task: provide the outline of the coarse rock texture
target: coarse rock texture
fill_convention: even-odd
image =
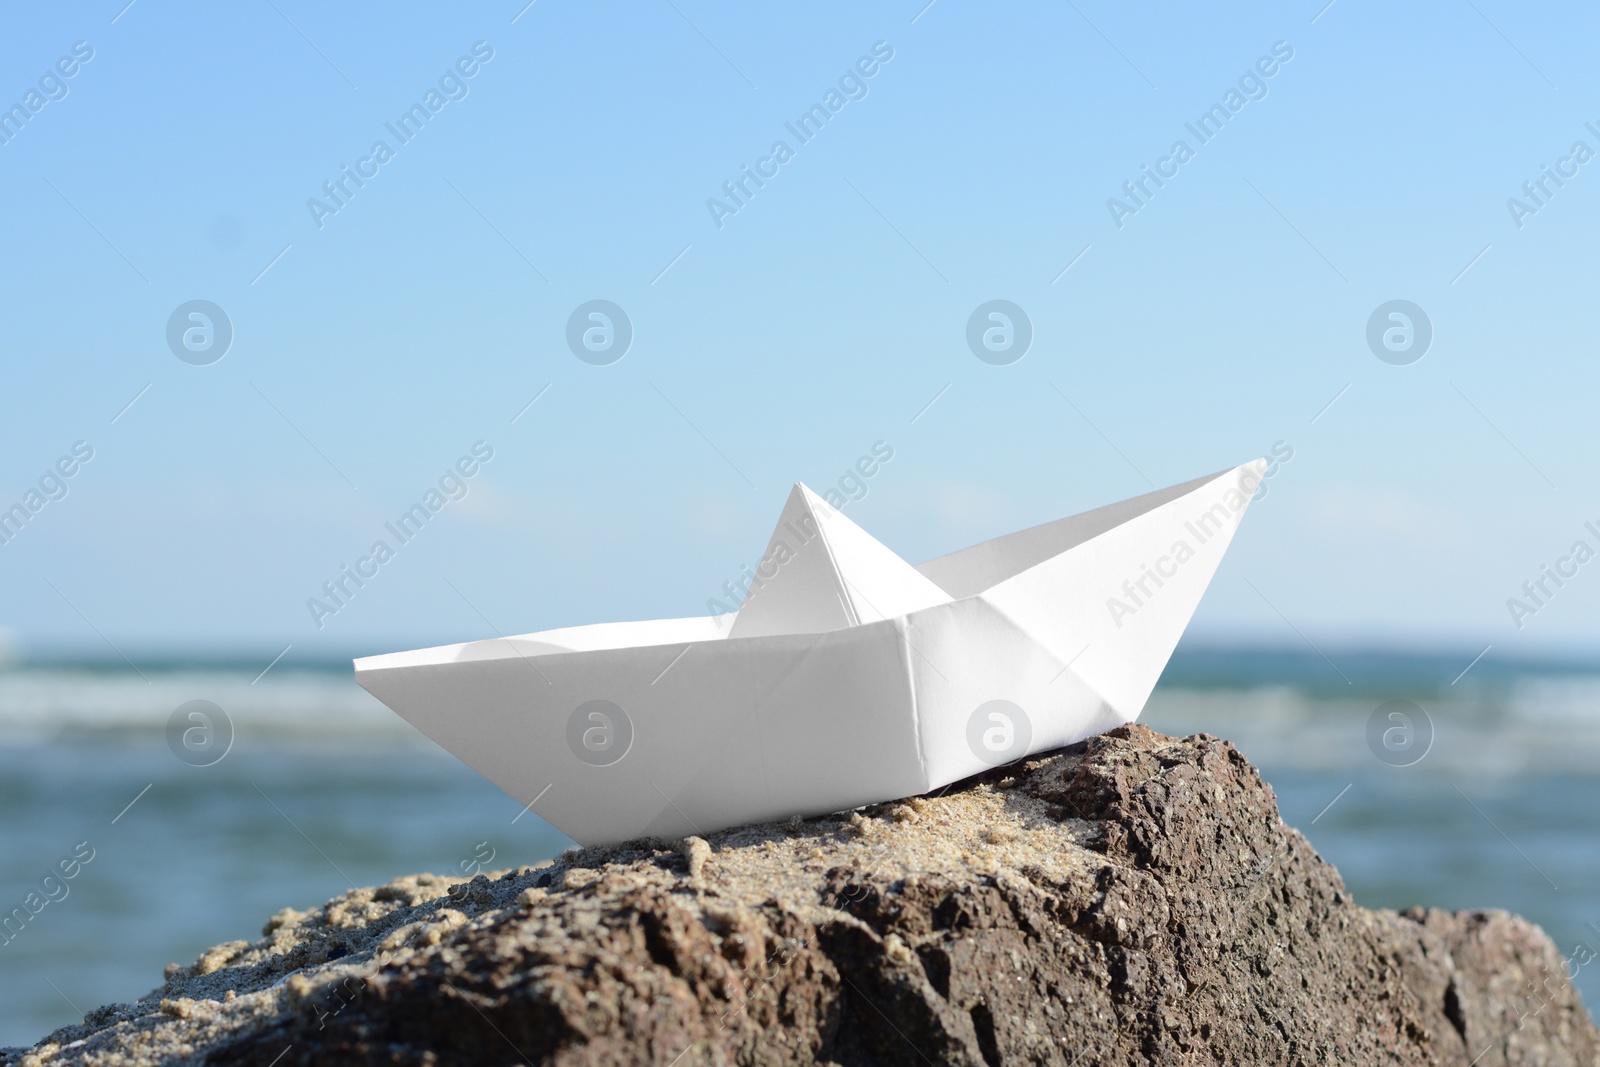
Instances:
[[[103,1007],[30,1050],[0,1054],[1,1064],[467,1064],[656,1065],[745,1064],[1299,1064],[1596,1065],[1600,1041],[1550,940],[1537,928],[1505,912],[1371,912],[1353,904],[1338,875],[1279,817],[1273,792],[1230,743],[1204,735],[1177,740],[1135,725],[929,795],[838,816],[748,828],[677,842],[570,851],[553,863],[453,885],[427,874],[349,893],[308,914],[285,910],[267,922],[262,941],[220,944],[138,1003]]]

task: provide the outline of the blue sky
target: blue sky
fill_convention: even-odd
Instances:
[[[0,422],[0,507],[19,503],[81,441],[94,453],[0,550],[0,625],[23,651],[333,656],[614,619],[696,614],[760,552],[793,480],[825,492],[881,441],[892,449],[847,513],[912,561],[1288,448],[1193,624],[1202,640],[1473,646],[1537,653],[1593,646],[1600,561],[1582,567],[1516,627],[1506,604],[1596,526],[1593,240],[1600,162],[1560,164],[1579,140],[1600,151],[1591,13],[1480,0],[1389,9],[1362,2],[1153,8],[1101,4],[710,5],[689,0],[604,7],[543,0],[452,10],[402,4],[376,16],[287,0],[219,6],[113,2],[0,12],[0,105],[48,99],[0,148],[5,417]],[[334,616],[314,620],[306,604],[481,441],[494,455]],[[965,341],[968,316],[995,298],[1021,306],[1034,334],[1024,358],[1003,367],[977,359]],[[1420,361],[1391,366],[1367,347],[1368,316],[1395,298],[1421,306],[1435,335]],[[623,359],[594,366],[568,349],[568,317],[596,298],[622,307],[634,334]],[[194,366],[168,348],[167,320],[192,299],[220,306],[234,334],[223,359]],[[1119,227],[1107,202],[1181,140],[1194,154]],[[1186,130],[1276,49],[1283,59],[1207,144]],[[793,154],[731,217],[707,204],[782,139]],[[1577,170],[1519,225],[1506,203],[1547,165]],[[843,106],[803,145],[787,128],[844,79]],[[371,175],[333,215],[307,206],[345,166]],[[387,129],[433,89],[441,106],[407,142]]]

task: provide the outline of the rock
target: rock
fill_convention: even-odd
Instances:
[[[1231,744],[1202,734],[1179,741],[1133,725],[1071,748],[971,779],[945,792],[838,816],[745,828],[688,840],[570,851],[552,864],[451,885],[426,874],[346,894],[314,912],[280,911],[257,942],[217,946],[138,1003],[102,1009],[27,1052],[0,1055],[9,1064],[193,1063],[290,1067],[313,1064],[950,1064],[1284,1064],[1595,1065],[1600,1041],[1551,942],[1538,928],[1504,912],[1368,911],[1353,903],[1337,872],[1280,820],[1272,791]]]

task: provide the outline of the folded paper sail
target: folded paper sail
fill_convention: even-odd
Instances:
[[[583,845],[702,834],[744,823],[817,815],[926,792],[994,766],[1083,739],[1136,719],[1206,589],[1261,478],[1266,462],[1257,462],[994,539],[913,567],[805,487],[794,486],[742,607],[728,615],[582,626],[357,659],[356,678],[374,696],[558,829]]]

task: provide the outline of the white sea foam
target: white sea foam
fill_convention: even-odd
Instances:
[[[256,736],[287,739],[358,738],[401,740],[419,737],[414,730],[359,687],[350,675],[331,671],[275,670],[255,681],[252,674],[222,670],[114,671],[32,667],[0,671],[0,743],[34,742],[67,735],[104,734],[163,734],[174,710],[189,700],[204,699],[215,703],[228,714],[236,730]]]
[[[31,743],[57,738],[102,735],[163,735],[174,709],[192,699],[212,700],[228,714],[240,736],[283,741],[341,739],[412,743],[432,748],[419,733],[359,687],[350,675],[341,671],[275,669],[255,681],[252,673],[223,670],[88,670],[65,667],[24,667],[0,671],[0,744]],[[1460,774],[1566,773],[1600,775],[1600,674],[1529,674],[1493,687],[1444,687],[1433,694],[1412,694],[1433,724],[1434,744],[1415,770]],[[1313,771],[1368,768],[1374,758],[1367,745],[1366,722],[1384,696],[1347,697],[1285,684],[1194,689],[1158,686],[1139,721],[1174,735],[1203,732],[1231,739],[1260,766]]]
[[[1426,754],[1411,767],[1392,768],[1397,771],[1502,777],[1517,774],[1600,774],[1600,675],[1526,675],[1494,687],[1443,687],[1434,693],[1393,694],[1414,701],[1423,711],[1434,735]],[[1367,721],[1387,696],[1369,694],[1349,698],[1305,691],[1289,686],[1263,686],[1258,688],[1189,690],[1157,687],[1139,721],[1163,732],[1181,734],[1204,732],[1230,739],[1261,767],[1319,771],[1372,769],[1375,758],[1368,745]]]

